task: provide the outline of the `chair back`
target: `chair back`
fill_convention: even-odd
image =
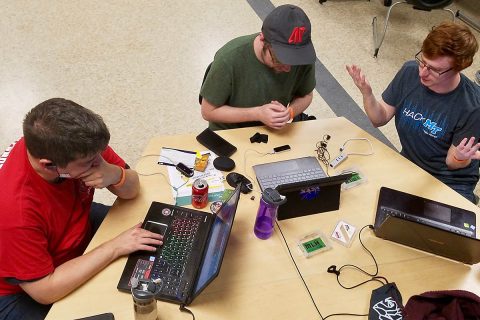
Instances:
[[[451,4],[454,0],[407,0],[407,3],[411,4],[419,9],[423,10],[442,9],[447,6]]]

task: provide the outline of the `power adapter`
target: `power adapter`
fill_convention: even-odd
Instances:
[[[331,168],[335,168],[344,161],[348,158],[348,155],[341,152],[338,156],[331,161],[329,165]]]

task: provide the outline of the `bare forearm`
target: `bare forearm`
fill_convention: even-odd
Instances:
[[[139,182],[138,174],[134,170],[130,169],[126,169],[125,172],[126,177],[125,178],[125,182],[122,186],[118,187],[110,186],[108,188],[112,193],[123,199],[131,199],[135,197],[138,193],[140,187]]]
[[[163,245],[163,236],[141,228],[141,222],[89,252],[81,256],[68,261],[58,267],[49,275],[41,279],[29,282],[20,283],[21,288],[37,302],[45,304],[49,304],[59,300],[80,286],[119,257],[126,255],[139,250],[154,252],[158,246]]]
[[[219,107],[203,106],[202,104],[202,115],[205,120],[213,122],[228,123],[236,123],[254,121],[259,121],[258,111],[258,107],[250,107],[246,108],[234,107],[228,105],[224,105]]]
[[[101,245],[88,253],[66,262],[55,269],[53,273],[37,281],[34,289],[30,289],[32,283],[24,283],[20,285],[33,299],[42,304],[48,304],[56,302],[80,286],[104,268],[118,257],[107,245]]]
[[[391,119],[387,117],[385,108],[382,105],[376,98],[373,93],[368,94],[363,94],[363,102],[365,111],[370,120],[375,127],[379,127],[384,125]]]

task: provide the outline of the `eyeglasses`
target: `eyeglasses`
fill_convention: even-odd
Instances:
[[[444,71],[439,71],[435,68],[432,67],[423,61],[419,56],[422,52],[423,51],[419,51],[415,56],[415,59],[418,64],[421,68],[425,68],[430,72],[438,76],[439,77],[444,74],[452,70],[453,70],[453,66],[448,69]]]
[[[275,55],[271,49],[271,46],[270,45],[266,45],[267,49],[268,50],[272,60],[273,65],[283,65],[278,59]]]

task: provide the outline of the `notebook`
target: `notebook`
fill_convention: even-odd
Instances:
[[[313,214],[329,211],[338,210],[340,203],[340,198],[341,184],[351,178],[352,173],[345,174],[317,179],[280,185],[276,188],[280,194],[286,196],[287,201],[278,208],[278,220],[298,217]]]
[[[375,235],[381,238],[468,264],[474,264],[480,262],[480,240],[476,239],[476,216],[473,212],[424,198],[384,187],[380,191],[374,226]]]
[[[301,157],[303,158],[298,158],[287,160],[256,165],[252,166],[261,190],[263,191],[267,188],[275,189],[278,185],[306,181],[326,177],[326,174],[315,157]]]
[[[208,284],[218,276],[230,234],[240,195],[240,184],[218,211],[216,215],[206,212],[180,207],[153,201],[141,227],[164,235],[164,243],[155,253],[142,251],[130,254],[117,287],[119,290],[131,292],[131,279],[135,277],[141,280],[162,279],[161,289],[155,297],[159,300],[188,305],[193,301]]]

